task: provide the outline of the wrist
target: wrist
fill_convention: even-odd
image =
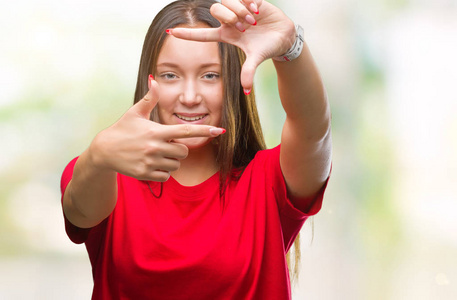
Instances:
[[[104,158],[103,144],[104,144],[102,140],[103,138],[99,133],[94,139],[86,150],[83,154],[85,156],[86,160],[87,167],[91,170],[96,173],[103,172],[113,172],[113,170],[109,167],[107,162]]]
[[[303,51],[304,43],[304,31],[302,27],[298,24],[296,24],[295,27],[295,40],[291,47],[283,54],[272,58],[274,59],[272,60],[281,61],[291,61],[299,57],[302,51]]]

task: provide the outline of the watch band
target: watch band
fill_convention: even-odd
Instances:
[[[291,61],[299,57],[303,49],[304,45],[304,29],[298,24],[295,25],[296,31],[296,38],[294,43],[290,49],[284,54],[276,57],[273,57],[274,60],[279,61]]]

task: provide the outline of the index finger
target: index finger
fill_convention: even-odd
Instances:
[[[169,140],[185,138],[200,137],[216,137],[226,132],[225,128],[222,128],[206,125],[178,124],[180,125],[164,125],[163,132],[166,139]]]
[[[188,40],[207,42],[217,42],[221,41],[220,28],[187,28],[179,27],[177,28],[167,29],[167,33],[177,38]]]

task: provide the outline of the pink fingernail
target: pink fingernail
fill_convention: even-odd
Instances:
[[[235,29],[236,28],[241,32],[245,32],[245,29],[241,22],[237,22],[235,25]]]
[[[256,25],[257,23],[255,19],[250,15],[246,15],[245,19],[248,23],[252,25]]]
[[[244,93],[245,95],[249,95],[251,93],[251,89],[244,89]]]
[[[166,29],[166,33],[170,35],[172,34],[172,30],[170,29]]]
[[[254,12],[255,14],[259,14],[259,11],[257,6],[254,2],[250,4],[250,7],[253,13]]]
[[[227,131],[223,128],[212,128],[209,130],[212,135],[217,136],[222,134],[226,132]]]

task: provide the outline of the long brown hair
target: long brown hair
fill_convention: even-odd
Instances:
[[[258,151],[266,148],[256,106],[254,94],[246,96],[240,83],[240,77],[241,67],[245,60],[245,53],[233,45],[219,42],[219,52],[222,64],[222,77],[224,89],[224,99],[221,126],[228,132],[218,138],[217,162],[219,166],[222,193],[234,168],[242,169],[252,160]],[[148,92],[148,74],[155,74],[156,65],[160,51],[167,36],[165,30],[182,25],[193,27],[204,24],[214,28],[221,26],[220,22],[211,15],[209,7],[216,2],[212,0],[179,0],[169,4],[159,12],[152,22],[146,35],[141,58],[135,94],[134,103],[138,102]],[[156,115],[153,111],[151,118],[157,120]]]
[[[219,166],[221,194],[222,196],[228,181],[237,178],[231,174],[240,174],[239,172],[231,173],[235,169],[241,171],[248,165],[258,151],[266,148],[255,101],[254,91],[246,96],[240,83],[241,68],[246,58],[244,52],[235,46],[224,43],[219,43],[219,52],[222,64],[222,76],[224,91],[224,99],[221,126],[228,131],[218,138],[217,162]],[[184,25],[191,27],[195,27],[202,23],[216,29],[221,23],[210,14],[210,6],[217,2],[213,0],[179,0],[169,4],[158,13],[150,26],[145,38],[140,63],[134,99],[134,104],[144,97],[148,90],[148,75],[155,73],[157,60],[161,49],[167,36],[166,29]],[[297,278],[298,266],[300,254],[300,245],[299,236],[296,237],[294,248],[294,270],[291,278]],[[152,111],[151,120],[157,120],[156,112]],[[287,259],[290,266],[289,253]]]

